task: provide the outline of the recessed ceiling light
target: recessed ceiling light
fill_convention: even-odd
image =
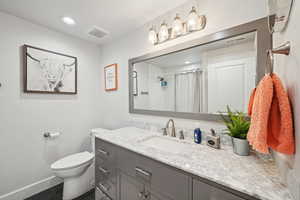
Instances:
[[[190,64],[192,62],[189,61],[185,61],[185,64]]]
[[[71,26],[76,24],[75,20],[70,17],[62,17],[62,20],[65,24],[70,25],[71,25]]]

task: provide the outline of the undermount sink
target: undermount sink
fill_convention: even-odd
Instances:
[[[168,138],[168,136],[155,136],[148,138],[141,141],[139,142],[143,145],[160,150],[165,152],[177,154],[181,154],[189,150],[189,144],[174,138]]]

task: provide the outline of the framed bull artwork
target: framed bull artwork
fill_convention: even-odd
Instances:
[[[27,45],[23,45],[24,71],[24,92],[29,93],[37,93],[60,94],[77,94],[77,58],[72,56],[67,55]]]

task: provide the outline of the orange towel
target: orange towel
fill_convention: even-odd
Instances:
[[[248,140],[254,149],[262,153],[269,153],[267,142],[268,134],[268,121],[273,95],[273,83],[272,79],[270,75],[265,75],[258,85],[255,92],[253,100],[253,103],[249,103],[249,105],[252,105],[252,109],[251,122],[247,137]]]
[[[288,95],[285,90],[279,78],[276,74],[272,74],[272,76],[266,75],[260,82],[256,90],[253,91],[250,100],[248,110],[249,115],[251,115],[251,123],[247,138],[254,149],[262,153],[269,153],[269,147],[278,152],[291,155],[295,153],[295,147],[293,131],[293,124],[292,117],[291,106],[289,102]]]
[[[250,99],[249,100],[248,111],[248,115],[251,116],[252,115],[252,111],[254,99],[256,90],[256,89],[255,87],[251,93]]]
[[[274,88],[274,92],[270,115],[269,120],[269,124],[268,145],[269,147],[278,152],[286,154],[291,155],[295,153],[295,143],[293,131],[293,123],[291,107],[287,92],[285,90],[281,81],[277,75],[273,73],[272,77]]]

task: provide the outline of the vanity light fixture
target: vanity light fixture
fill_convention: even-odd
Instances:
[[[197,13],[196,9],[193,5],[192,9],[189,14],[187,22],[187,28],[189,32],[195,31],[200,29],[199,24],[200,19],[198,18],[200,18],[198,14]]]
[[[66,17],[62,17],[62,21],[66,24],[72,26],[76,24],[75,20],[73,18],[65,16]]]
[[[206,19],[205,15],[200,15],[198,14],[195,6],[193,6],[186,20],[187,21],[185,21],[180,18],[178,12],[176,15],[172,24],[172,27],[168,28],[168,27],[165,21],[161,24],[158,33],[155,31],[153,27],[149,30],[148,37],[150,43],[154,45],[162,43],[172,39],[192,33],[204,29],[206,25]]]
[[[184,28],[182,20],[180,19],[179,14],[176,14],[176,18],[175,16],[172,27],[172,38],[175,38],[183,34],[183,30]]]
[[[151,44],[156,44],[158,41],[157,33],[156,32],[154,28],[155,27],[151,27],[150,31],[149,29],[149,34],[148,38]]]
[[[164,22],[163,22],[160,27],[160,30],[158,36],[159,34],[158,38],[159,36],[159,42],[163,42],[169,39],[169,32],[167,24]]]
[[[189,61],[185,61],[185,64],[191,64],[191,62]]]

